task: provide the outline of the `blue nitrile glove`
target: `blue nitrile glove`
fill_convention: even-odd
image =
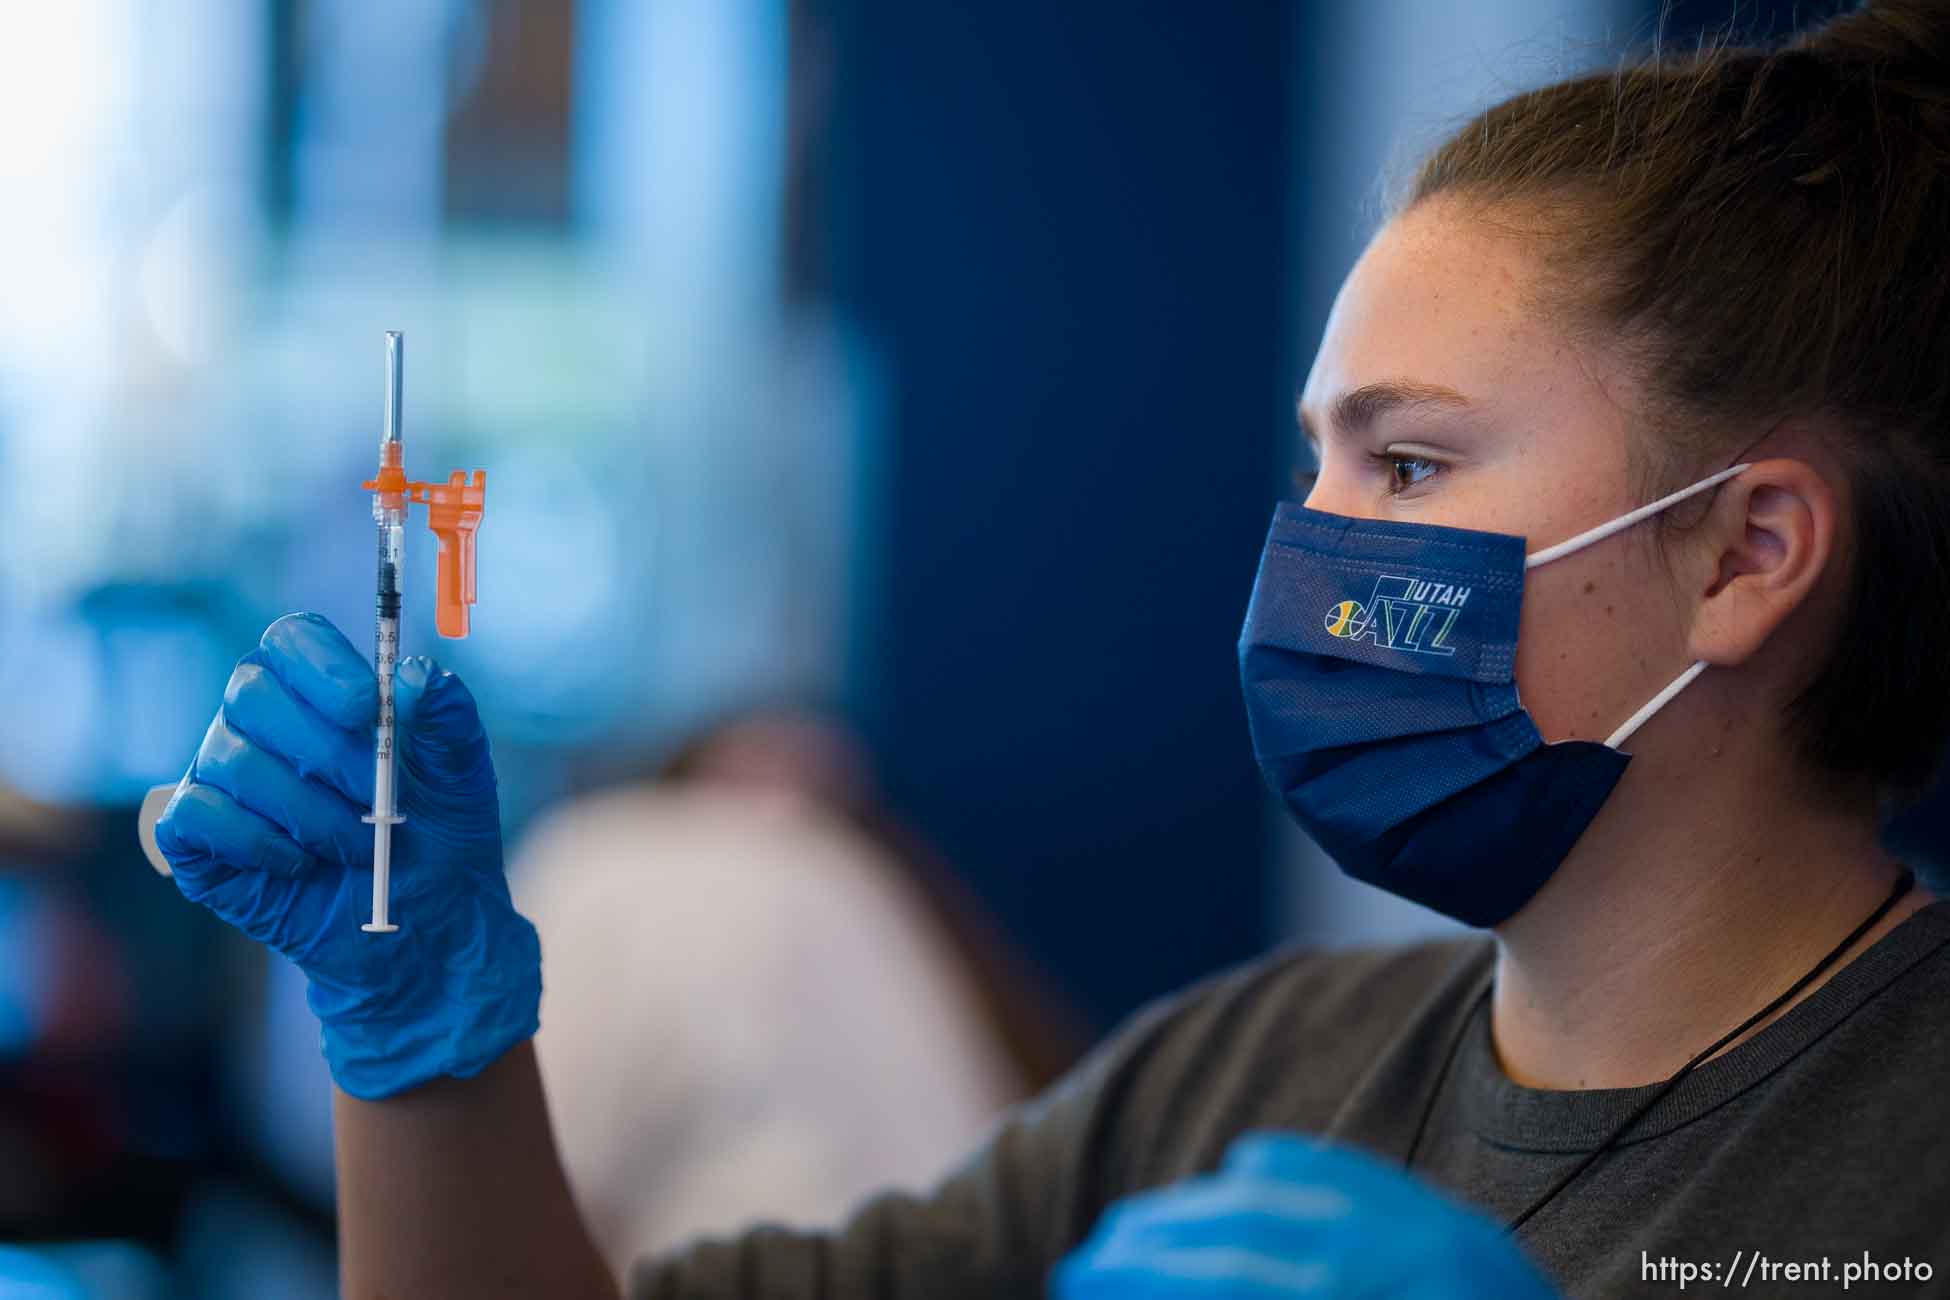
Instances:
[[[278,619],[237,667],[191,767],[155,829],[181,891],[248,935],[291,958],[309,977],[309,1005],[321,1021],[324,1054],[340,1087],[359,1098],[383,1098],[439,1076],[471,1077],[537,1029],[540,991],[540,948],[534,927],[514,910],[505,880],[496,784],[487,740],[472,697],[460,680],[423,657],[401,660],[396,677],[398,808],[405,821],[392,831],[391,914],[397,933],[370,933],[373,828],[362,820],[373,798],[377,678],[367,661],[330,622],[314,614]]]
[[[1404,1172],[1351,1150],[1290,1136],[1257,1133],[1234,1142],[1219,1173],[1128,1198],[1107,1210],[1088,1241],[1059,1266],[1052,1279],[1055,1300],[1370,1300],[1555,1300],[1556,1293],[1498,1224],[1451,1201]]]

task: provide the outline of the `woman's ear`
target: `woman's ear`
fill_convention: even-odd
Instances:
[[[1692,657],[1719,666],[1739,665],[1755,655],[1790,614],[1808,600],[1833,558],[1840,521],[1838,499],[1821,474],[1803,460],[1781,458],[1758,461],[1722,486],[1706,519],[1692,537],[1700,580],[1688,649]]]

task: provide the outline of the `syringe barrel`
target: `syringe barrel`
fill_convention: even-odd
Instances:
[[[375,730],[375,786],[372,810],[376,818],[389,818],[397,812],[395,735],[396,729],[394,663],[397,657],[397,621],[381,619],[381,666],[378,676],[378,714]]]
[[[383,508],[377,501],[379,494],[375,494],[374,517],[379,520],[377,534],[376,613],[381,620],[393,620],[396,626],[401,610],[404,529],[403,520],[391,517],[396,513],[403,516],[404,511],[395,512]]]

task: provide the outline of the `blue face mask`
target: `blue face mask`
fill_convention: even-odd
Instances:
[[[1261,771],[1302,827],[1352,876],[1475,926],[1493,926],[1515,914],[1539,890],[1597,814],[1630,760],[1617,748],[1707,666],[1694,663],[1603,742],[1545,742],[1518,697],[1514,669],[1525,571],[1593,544],[1747,468],[1743,463],[1528,557],[1521,537],[1421,524],[1344,517],[1283,503],[1275,513],[1238,648],[1248,720]]]

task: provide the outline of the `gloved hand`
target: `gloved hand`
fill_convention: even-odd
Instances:
[[[1290,1136],[1257,1133],[1232,1144],[1220,1172],[1129,1198],[1108,1209],[1089,1240],[1058,1267],[1052,1278],[1055,1300],[1351,1300],[1385,1296],[1401,1300],[1554,1300],[1556,1293],[1496,1223],[1445,1198],[1409,1175],[1356,1152]]]
[[[314,614],[279,618],[233,672],[220,709],[154,833],[181,891],[248,935],[291,958],[309,977],[309,1004],[321,1022],[324,1054],[340,1087],[359,1098],[383,1098],[442,1075],[469,1077],[537,1030],[540,989],[540,946],[533,926],[515,911],[505,880],[496,784],[489,748],[472,696],[458,678],[420,657],[401,660],[396,673],[397,803],[405,822],[393,828],[391,914],[397,933],[369,933],[373,827],[363,821],[373,797],[377,681],[367,661],[330,622]]]

